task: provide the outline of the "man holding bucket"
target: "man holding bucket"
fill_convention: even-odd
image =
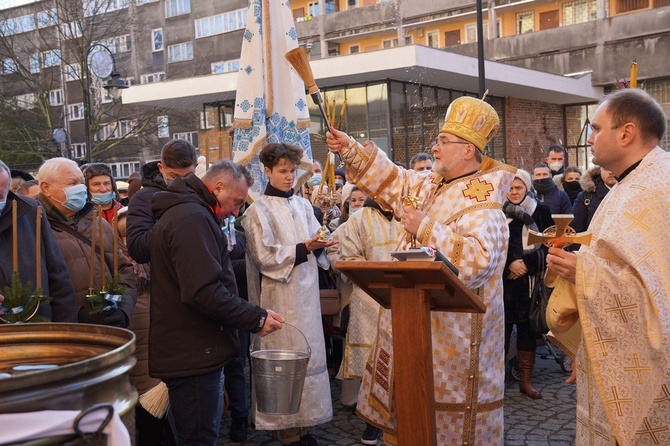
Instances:
[[[195,174],[172,180],[166,191],[156,193],[152,200],[152,208],[158,220],[153,230],[151,245],[151,316],[149,342],[149,367],[151,376],[162,379],[168,388],[173,427],[180,446],[216,445],[223,406],[223,365],[239,355],[239,343],[236,328],[264,336],[281,328],[282,316],[249,303],[239,298],[226,240],[221,228],[221,219],[237,215],[246,198],[252,178],[244,167],[226,160],[212,165],[201,181]]]

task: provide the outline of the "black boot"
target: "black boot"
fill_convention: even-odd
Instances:
[[[233,417],[231,420],[231,425],[229,435],[230,440],[234,442],[243,442],[247,440],[247,436],[248,420],[246,417],[238,418]]]

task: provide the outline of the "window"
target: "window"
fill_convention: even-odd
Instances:
[[[154,73],[143,75],[140,76],[140,83],[143,84],[161,82],[165,81],[165,74],[164,72],[160,72],[158,73]]]
[[[161,51],[164,49],[163,31],[162,28],[158,28],[160,29],[156,29],[152,30],[152,52]]]
[[[439,31],[431,31],[427,33],[426,40],[427,46],[433,47],[435,48],[439,48]]]
[[[398,46],[398,41],[397,37],[392,39],[383,39],[382,42],[382,48],[384,49],[393,48]],[[413,44],[412,43],[412,37],[411,35],[409,36],[405,36],[405,45]]]
[[[158,124],[158,137],[161,138],[169,138],[169,121],[168,116],[160,116],[157,118]]]
[[[160,1],[158,0],[137,0],[137,5],[139,6],[145,4]]]
[[[110,163],[108,164],[110,167],[114,178],[126,178],[130,176],[134,172],[138,172],[140,169],[140,162],[125,162],[123,163]]]
[[[132,50],[132,42],[130,34],[125,35],[113,37],[103,40],[97,42],[105,46],[113,53],[127,52]]]
[[[172,45],[168,46],[168,62],[177,62],[189,60],[193,60],[193,49],[192,42],[186,42],[180,44]]]
[[[57,19],[56,14],[54,10],[47,10],[45,11],[41,11],[37,12],[37,24],[38,28],[44,28],[56,25],[57,23]]]
[[[360,51],[360,45],[356,44],[357,45],[350,45],[349,48],[349,52],[350,54],[359,53]]]
[[[34,108],[35,100],[35,93],[30,93],[22,95],[15,96],[16,106],[23,109],[30,109]]]
[[[71,121],[84,119],[84,104],[82,103],[78,103],[74,104],[70,104],[68,107],[68,112],[69,120],[72,120]]]
[[[229,72],[239,71],[240,62],[238,58],[236,60],[216,62],[211,64],[211,70],[212,74],[219,74]]]
[[[49,94],[50,101],[50,105],[53,106],[58,106],[63,104],[63,90],[61,89],[54,89],[56,90],[51,90]]]
[[[43,68],[46,68],[59,65],[61,61],[60,54],[60,50],[50,50],[42,53],[42,59],[43,63],[42,64]]]
[[[358,5],[358,0],[347,0],[347,9],[349,9],[356,8]]]
[[[81,65],[77,63],[76,64],[68,65],[65,68],[65,80],[66,82],[70,81],[74,81],[80,79],[81,77]]]
[[[72,23],[62,24],[61,29],[63,38],[67,40],[70,39],[80,37],[82,36],[82,27],[81,22],[70,22]]]
[[[649,8],[649,0],[617,0],[615,4],[616,12],[617,14]]]
[[[85,157],[87,153],[86,148],[86,143],[72,143],[74,144],[70,144],[70,148],[71,152],[73,158],[78,159],[83,158]]]
[[[4,59],[2,63],[3,74],[9,74],[16,73],[18,69],[18,67],[16,61],[12,59]]]
[[[562,25],[565,26],[596,20],[597,12],[596,0],[580,0],[571,2],[563,4],[562,9],[563,20]]]
[[[517,25],[516,32],[518,34],[522,34],[534,31],[534,12],[535,11],[531,10],[518,13],[516,13],[516,21]]]
[[[246,28],[247,9],[239,9],[234,11],[229,12],[196,20],[195,23],[195,30],[196,38],[200,38]]]
[[[114,11],[127,8],[129,7],[129,0],[84,0],[84,13],[86,17],[89,17]]]
[[[165,17],[167,18],[184,14],[190,13],[190,0],[165,0]]]
[[[195,148],[198,148],[198,134],[197,130],[192,132],[174,133],[173,135],[173,139],[180,139],[185,140],[192,144]]]
[[[465,35],[465,43],[477,42],[477,33],[476,22],[471,22],[473,23],[466,24],[465,27],[466,32]],[[488,21],[484,20],[483,23],[483,28],[484,40],[488,39]],[[496,37],[501,37],[501,24],[500,19],[496,19]]]
[[[319,3],[318,1],[316,2],[312,2],[308,3],[308,14],[315,17],[320,15],[319,7]]]
[[[34,15],[26,15],[24,16],[10,18],[4,21],[0,22],[0,33],[6,36],[17,34],[30,31],[36,29],[36,24]]]
[[[38,53],[34,53],[30,55],[29,65],[30,69],[30,72],[34,74],[40,72],[40,54]]]
[[[97,141],[101,141],[111,139],[121,139],[127,137],[132,134],[136,125],[136,121],[132,120],[123,120],[112,122],[102,125],[100,129],[95,133],[94,138]]]

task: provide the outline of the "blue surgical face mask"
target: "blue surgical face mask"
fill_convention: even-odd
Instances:
[[[87,198],[87,187],[83,184],[79,184],[75,185],[62,188],[58,188],[64,191],[66,198],[65,202],[61,202],[54,198],[54,200],[58,201],[65,207],[73,212],[77,212],[81,210],[84,206],[86,202]]]
[[[94,204],[99,205],[104,205],[108,204],[112,201],[114,197],[114,192],[112,191],[108,191],[110,192],[96,193],[91,193],[91,200]]]
[[[6,199],[5,201],[1,201],[0,204],[0,213],[2,212],[6,204]]]

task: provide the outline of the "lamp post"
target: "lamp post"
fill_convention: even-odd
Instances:
[[[86,84],[83,92],[84,106],[87,160],[88,164],[92,162],[93,138],[91,134],[92,126],[92,119],[90,95],[91,83],[91,74],[93,74],[98,78],[107,80],[102,87],[108,91],[113,100],[116,101],[120,99],[122,90],[128,88],[128,85],[121,75],[116,69],[115,59],[110,49],[104,45],[99,43],[94,43],[88,47],[84,63],[86,70]]]

